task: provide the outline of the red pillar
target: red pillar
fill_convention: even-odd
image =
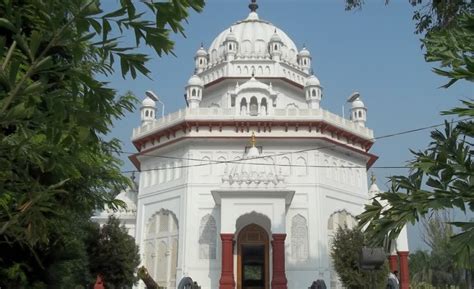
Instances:
[[[221,276],[219,284],[219,289],[234,289],[235,285],[233,267],[234,258],[233,257],[233,240],[234,234],[221,234],[222,246],[222,259]]]
[[[387,258],[389,258],[389,264],[390,272],[399,271],[398,264],[398,256],[396,255],[391,255]]]
[[[271,289],[287,289],[287,282],[285,266],[285,242],[286,234],[273,234],[272,248],[273,258],[273,274],[271,284]]]
[[[398,253],[400,269],[400,289],[409,289],[409,275],[408,260],[408,256],[409,252],[407,251],[399,251]]]

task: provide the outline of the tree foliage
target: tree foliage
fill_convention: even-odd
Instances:
[[[472,139],[474,135],[474,104],[472,100],[463,100],[462,105],[443,113],[457,116],[464,119],[455,123],[446,122],[444,130],[436,130],[431,133],[431,142],[426,150],[420,151],[412,151],[414,158],[409,164],[410,170],[408,176],[394,176],[390,178],[391,186],[389,192],[380,193],[377,197],[388,202],[387,206],[382,206],[380,202],[375,198],[371,204],[366,206],[365,212],[359,216],[362,225],[368,225],[368,231],[374,243],[381,243],[386,236],[392,239],[396,238],[405,224],[418,222],[421,218],[434,211],[440,211],[453,208],[465,213],[474,210],[474,166],[472,156]],[[455,17],[449,28],[442,30],[429,32],[424,42],[426,46],[426,60],[440,63],[443,69],[434,69],[435,72],[450,79],[444,87],[448,87],[460,79],[472,84],[474,73],[472,42],[474,38],[474,18],[472,14],[464,13]],[[454,235],[451,239],[454,255],[457,265],[467,268],[473,268],[474,264],[470,261],[474,253],[474,223],[470,221],[460,221],[451,223],[462,231]]]
[[[92,276],[102,275],[105,284],[108,289],[130,288],[138,279],[135,275],[138,266],[140,262],[138,247],[135,243],[135,239],[129,235],[118,219],[110,216],[108,222],[101,228],[97,225],[90,237],[90,241],[87,249],[89,257],[89,269]]]
[[[466,12],[470,13],[474,12],[474,7],[471,0],[405,0],[414,8],[413,19],[416,23],[416,33],[422,33],[433,30],[443,30],[451,26],[456,20],[456,16]],[[346,0],[346,10],[361,9],[365,3],[365,0]],[[385,4],[389,4],[391,0],[384,0]]]
[[[169,38],[170,33],[183,33],[182,21],[187,18],[189,8],[200,12],[205,0],[178,0],[163,2],[119,0],[114,11],[102,11],[99,0],[29,0],[21,1],[1,0],[0,5],[0,250],[2,254],[0,261],[0,285],[16,283],[15,288],[31,288],[52,282],[47,270],[64,256],[57,256],[58,248],[66,248],[76,239],[69,231],[77,228],[77,220],[86,221],[94,210],[106,204],[113,208],[121,203],[113,201],[116,194],[130,183],[120,172],[120,162],[114,155],[121,148],[118,139],[105,140],[104,136],[109,132],[113,122],[132,109],[136,101],[132,94],[120,95],[106,82],[98,80],[97,75],[109,76],[117,71],[123,76],[135,78],[138,74],[149,75],[147,64],[150,57],[137,51],[142,44],[150,46],[157,54],[172,53],[173,43]],[[135,39],[134,45],[123,43],[121,36],[132,34]],[[15,257],[2,253],[15,251]]]
[[[413,284],[429,284],[438,288],[449,288],[452,286],[460,285],[465,282],[464,277],[464,270],[455,267],[454,258],[454,248],[450,239],[453,234],[453,227],[449,224],[450,218],[447,213],[440,214],[436,213],[429,218],[422,219],[423,229],[423,240],[429,247],[431,251],[418,251],[409,256],[411,280]]]
[[[331,249],[331,257],[334,263],[334,267],[341,281],[346,288],[351,289],[359,289],[372,288],[372,280],[375,280],[376,288],[385,288],[387,282],[388,272],[388,266],[387,262],[381,269],[373,272],[366,271],[359,268],[359,256],[362,249],[367,243],[361,230],[357,228],[352,229],[339,227],[335,235]]]

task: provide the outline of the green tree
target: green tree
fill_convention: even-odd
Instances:
[[[365,212],[359,216],[361,225],[366,225],[372,241],[380,244],[387,236],[391,239],[396,238],[401,230],[408,222],[413,223],[420,221],[423,217],[434,211],[440,211],[453,208],[465,213],[474,210],[474,177],[471,142],[474,135],[474,124],[472,120],[474,113],[474,104],[472,100],[464,100],[461,106],[443,113],[455,115],[464,119],[456,123],[450,123],[446,122],[444,131],[436,130],[431,133],[432,141],[426,150],[414,152],[414,159],[409,163],[410,171],[408,176],[391,176],[391,187],[389,191],[381,193],[377,196],[389,204],[384,207],[376,198],[371,204],[366,206]],[[444,87],[449,87],[460,79],[471,83],[474,79],[474,15],[470,13],[462,13],[454,18],[449,27],[443,30],[434,30],[429,32],[424,41],[426,48],[426,60],[440,63],[442,67],[433,71],[450,79]],[[450,239],[457,265],[465,268],[472,269],[474,265],[472,261],[474,253],[474,223],[470,221],[460,221],[450,223],[462,230]]]
[[[422,219],[423,229],[423,241],[430,247],[430,252],[418,251],[410,255],[410,271],[412,283],[416,284],[421,283],[430,284],[438,288],[447,288],[458,285],[464,282],[464,271],[455,267],[454,260],[454,249],[450,240],[453,234],[453,228],[450,223],[450,216],[446,213],[442,214],[436,213],[429,218]]]
[[[416,23],[416,33],[422,33],[428,31],[443,30],[451,26],[456,20],[457,16],[465,12],[470,13],[474,12],[474,7],[471,0],[407,0],[407,3],[411,5],[415,9],[412,18]],[[346,10],[361,9],[365,3],[365,0],[346,0]],[[383,0],[385,4],[389,4],[391,0]]]
[[[129,236],[125,228],[121,225],[119,219],[110,216],[108,222],[101,228],[97,225],[91,235],[87,250],[89,257],[89,268],[92,276],[102,275],[107,289],[115,289],[130,288],[135,284],[138,279],[136,275],[137,268],[140,262],[139,251],[137,246],[133,237]]]
[[[387,263],[379,270],[372,272],[360,269],[359,264],[359,256],[362,249],[367,243],[361,230],[357,228],[352,229],[339,227],[335,235],[331,249],[331,257],[334,263],[334,267],[341,281],[346,288],[351,289],[358,289],[373,288],[372,280],[375,280],[376,288],[385,288],[388,276],[388,265]]]
[[[36,0],[14,1],[0,1],[0,253],[0,287],[5,288],[42,288],[68,276],[53,276],[58,270],[51,270],[65,259],[69,260],[61,274],[80,272],[74,266],[84,267],[78,256],[66,256],[73,242],[79,239],[71,231],[85,229],[77,224],[86,223],[94,210],[106,204],[113,208],[122,204],[114,201],[114,196],[130,182],[120,172],[120,163],[115,154],[121,147],[117,139],[104,140],[113,122],[132,109],[136,99],[129,94],[121,96],[104,81],[97,80],[99,75],[107,77],[118,71],[124,77],[136,78],[137,74],[149,75],[147,64],[150,57],[137,51],[138,47],[144,44],[150,46],[157,54],[172,53],[173,43],[169,38],[170,33],[183,33],[182,22],[188,17],[189,9],[200,11],[204,5],[204,0],[177,0],[165,2],[117,0],[117,10],[101,11],[99,0]],[[122,36],[131,34],[136,38],[133,45],[122,42]]]
[[[432,266],[432,260],[429,252],[420,250],[418,250],[409,255],[409,260],[410,278],[412,286],[417,286],[417,284],[431,284],[432,276],[433,273],[431,268]]]

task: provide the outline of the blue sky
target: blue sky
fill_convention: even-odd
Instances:
[[[344,11],[344,0],[258,0],[260,18],[271,22],[286,32],[300,49],[304,43],[312,54],[314,72],[324,88],[324,96],[321,104],[323,108],[342,115],[342,106],[353,91],[358,91],[368,109],[368,126],[379,136],[440,123],[446,118],[438,113],[457,105],[459,99],[465,99],[474,95],[473,84],[459,83],[448,89],[438,88],[447,81],[430,71],[435,64],[425,63],[419,35],[414,35],[415,23],[411,20],[413,11],[407,0],[392,0],[388,6],[384,5],[385,0],[369,0],[362,10]],[[159,58],[148,48],[141,49],[154,57],[149,65],[152,80],[142,77],[134,80],[124,79],[118,74],[108,79],[119,92],[131,91],[141,99],[147,89],[152,89],[161,97],[167,107],[165,113],[171,113],[185,106],[183,97],[185,84],[194,71],[193,55],[203,41],[206,48],[218,34],[233,23],[246,17],[249,11],[247,0],[209,0],[202,14],[192,13],[186,25],[186,38],[176,35],[172,37],[176,41],[175,56],[170,55]],[[409,149],[423,149],[429,142],[429,130],[377,141],[371,151],[380,157],[375,166],[401,166],[411,158]],[[130,141],[132,128],[139,125],[139,115],[137,111],[116,122],[111,135],[122,140],[125,151],[135,151]],[[405,170],[385,169],[375,169],[379,187],[386,188],[386,177],[395,174],[402,174]],[[421,243],[416,233],[417,229],[410,228],[411,247],[420,247]],[[124,155],[124,171],[134,168]]]

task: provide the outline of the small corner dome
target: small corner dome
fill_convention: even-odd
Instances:
[[[301,57],[310,57],[311,55],[309,51],[306,47],[303,47],[303,48],[299,53],[298,55]]]
[[[364,104],[360,98],[358,98],[352,102],[352,108],[366,108]]]
[[[270,40],[270,42],[282,42],[282,40],[280,36],[278,34],[275,28],[275,31],[271,37]]]
[[[235,34],[232,32],[232,28],[230,28],[229,32],[226,37],[225,40],[226,41],[233,41],[237,42],[237,38]]]
[[[204,83],[200,77],[196,75],[193,75],[188,81],[188,86],[202,86],[200,87],[204,86]]]
[[[195,55],[197,57],[206,57],[208,54],[206,50],[205,50],[203,46],[201,46],[197,51]]]
[[[371,198],[375,197],[376,194],[380,193],[380,189],[378,187],[376,183],[374,183],[370,185],[369,190],[369,197]]]
[[[305,84],[305,86],[320,86],[320,82],[318,78],[316,76],[312,75],[307,79],[307,80]]]
[[[145,107],[155,107],[156,105],[155,101],[150,98],[151,97],[146,97],[142,102],[142,106]]]

